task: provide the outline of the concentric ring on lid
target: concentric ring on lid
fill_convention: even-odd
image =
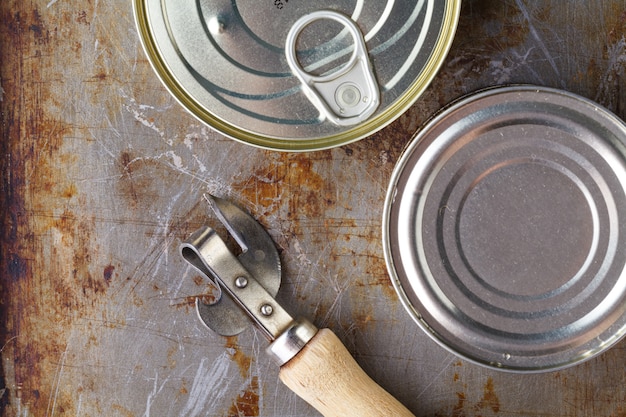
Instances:
[[[225,1],[133,0],[135,17],[141,42],[156,73],[169,91],[192,115],[226,136],[255,146],[277,150],[308,151],[335,147],[361,139],[383,128],[397,118],[418,99],[433,79],[446,56],[453,39],[460,13],[461,0],[391,0],[365,3],[361,1],[305,2],[296,3],[250,0]],[[307,97],[300,82],[290,69],[285,55],[285,42],[290,29],[303,16],[320,10],[332,10],[348,17],[358,25],[367,47],[367,54],[380,87],[380,104],[371,116],[359,124],[347,126],[338,125],[325,117]],[[315,33],[303,32],[298,53],[307,72],[328,74],[341,65],[354,49],[354,41],[351,34],[335,23],[327,21],[315,26]]]
[[[472,361],[500,369],[524,372],[551,370],[573,365],[600,353],[617,342],[626,332],[626,125],[609,111],[579,96],[557,90],[527,86],[513,86],[487,90],[463,99],[443,111],[420,131],[403,154],[393,174],[385,206],[383,227],[385,255],[394,286],[407,309],[424,331],[449,350]]]

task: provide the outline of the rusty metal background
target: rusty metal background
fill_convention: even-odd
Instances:
[[[280,297],[289,309],[335,330],[364,369],[419,416],[626,416],[626,342],[597,358],[563,372],[523,376],[494,372],[461,361],[431,342],[404,312],[389,282],[382,254],[381,213],[390,171],[413,132],[434,112],[457,97],[483,87],[508,83],[532,83],[565,89],[593,99],[626,119],[626,1],[466,0],[454,46],[434,84],[411,110],[389,127],[370,138],[342,148],[305,155],[258,150],[219,136],[190,117],[159,84],[140,47],[128,1],[24,1],[6,0],[0,3],[0,47],[1,169],[0,416],[315,416],[316,412],[278,383],[275,365],[263,355],[266,342],[253,329],[229,340],[207,332],[196,318],[192,307],[198,281],[177,254],[178,243],[207,219],[199,196],[205,191],[229,197],[256,214],[280,246],[286,271]],[[275,7],[267,0],[258,7]]]

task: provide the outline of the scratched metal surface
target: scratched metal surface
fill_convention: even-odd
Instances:
[[[626,416],[626,342],[580,366],[556,373],[520,376],[486,370],[455,358],[422,334],[401,307],[388,280],[382,254],[380,217],[389,174],[412,133],[435,111],[458,96],[490,85],[523,82],[562,88],[592,98],[626,119],[626,1],[466,0],[457,37],[443,69],[421,101],[389,128],[361,142],[333,150],[308,154],[284,154],[250,148],[220,136],[192,119],[166,92],[154,75],[137,39],[129,1],[4,0],[0,5],[1,143],[2,188],[0,328],[0,414],[4,416],[316,416],[315,411],[277,382],[277,370],[264,353],[266,342],[253,329],[228,340],[204,330],[190,305],[198,290],[193,275],[177,254],[178,243],[207,219],[199,196],[206,191],[229,197],[254,213],[269,230],[279,246],[286,271],[280,297],[289,309],[335,331],[371,376],[420,416]]]

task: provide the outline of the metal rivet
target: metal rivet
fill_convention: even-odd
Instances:
[[[248,281],[246,277],[240,276],[236,278],[235,283],[236,287],[241,289],[245,288],[248,284]]]
[[[271,305],[267,304],[266,304],[262,306],[260,312],[265,316],[270,316],[273,312],[273,308]]]

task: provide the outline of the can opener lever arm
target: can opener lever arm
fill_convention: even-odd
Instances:
[[[196,231],[181,246],[181,255],[196,269],[213,280],[222,291],[221,297],[214,303],[215,307],[207,305],[198,297],[196,305],[200,318],[209,327],[225,335],[230,335],[241,330],[241,312],[255,324],[270,341],[267,351],[280,366],[279,378],[282,382],[326,417],[344,417],[348,416],[371,417],[415,417],[404,406],[371,379],[359,366],[336,335],[329,329],[318,329],[306,319],[294,319],[275,299],[277,288],[272,277],[280,276],[280,262],[277,250],[271,238],[259,223],[241,209],[225,200],[206,195],[206,199],[218,218],[224,225],[243,251],[239,256],[235,256],[215,231],[207,226]]]

